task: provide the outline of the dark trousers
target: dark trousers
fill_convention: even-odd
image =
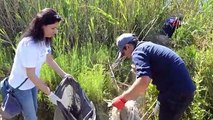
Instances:
[[[193,100],[193,96],[195,95],[191,94],[187,94],[177,95],[173,94],[173,95],[168,96],[162,100],[161,99],[160,103],[159,120],[180,120],[180,119],[184,112],[186,110]]]

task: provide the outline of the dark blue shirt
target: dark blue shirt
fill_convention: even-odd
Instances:
[[[172,16],[174,17],[171,17],[165,20],[164,24],[162,28],[164,34],[167,35],[168,35],[169,38],[171,38],[176,29],[181,26],[178,22],[179,22],[181,21],[177,18],[179,17]]]
[[[167,91],[180,92],[186,92],[193,93],[195,89],[195,87],[187,69],[184,63],[184,62],[175,52],[168,48],[160,45],[155,44],[151,42],[139,42],[132,54],[132,60],[136,67],[136,74],[137,78],[141,77],[142,76],[148,76],[152,79],[152,83],[157,86],[157,89],[161,92],[159,93],[163,93]]]

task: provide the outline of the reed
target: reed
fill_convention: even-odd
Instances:
[[[212,73],[211,69],[212,61],[212,45],[213,36],[212,31],[213,25],[212,21],[213,15],[213,0],[187,0],[183,1],[169,0],[110,0],[59,0],[55,1],[51,0],[20,0],[16,2],[12,0],[0,0],[0,64],[0,78],[8,75],[12,64],[16,46],[20,36],[28,25],[33,16],[40,10],[46,7],[51,7],[57,10],[64,19],[60,25],[59,32],[53,41],[53,54],[56,60],[63,69],[68,72],[76,78],[91,100],[95,101],[95,105],[100,103],[104,106],[103,98],[113,98],[116,94],[108,70],[108,64],[113,62],[116,52],[115,38],[120,34],[124,32],[132,32],[139,36],[140,40],[144,38],[148,35],[157,34],[167,16],[183,14],[185,24],[177,30],[171,41],[173,50],[174,48],[182,56],[188,67],[197,87],[194,101],[190,110],[184,118],[187,119],[208,119],[212,118],[212,95],[208,92],[212,90]],[[62,79],[45,64],[41,72],[41,76],[53,90]],[[142,108],[143,110],[151,107],[156,98],[157,91],[154,86],[150,86],[150,90],[147,94],[147,105]],[[122,67],[116,74],[116,80],[122,80],[129,71],[129,66],[124,63]],[[47,102],[45,96],[40,93],[39,100],[45,104]],[[107,116],[99,118],[102,120]]]

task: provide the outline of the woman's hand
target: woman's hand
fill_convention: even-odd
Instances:
[[[57,101],[61,102],[61,99],[52,92],[50,92],[50,94],[48,96],[49,100],[55,105],[57,105]]]
[[[73,76],[67,73],[63,76],[63,79],[69,77],[73,78]]]

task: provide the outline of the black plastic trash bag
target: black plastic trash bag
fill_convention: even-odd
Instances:
[[[85,94],[77,81],[70,77],[63,79],[57,88],[55,92],[55,93],[58,97],[62,99],[62,103],[58,102],[58,104],[55,110],[54,116],[54,120],[94,120],[96,119],[96,115],[95,108],[92,102],[88,98]]]

